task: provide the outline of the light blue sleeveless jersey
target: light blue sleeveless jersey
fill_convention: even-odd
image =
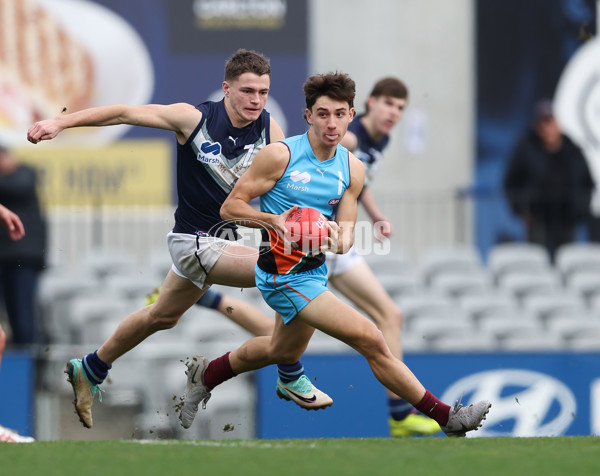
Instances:
[[[297,204],[300,207],[310,207],[318,210],[330,219],[334,216],[334,210],[350,182],[349,159],[348,149],[338,144],[334,158],[323,161],[318,160],[313,152],[308,139],[307,133],[287,138],[282,141],[290,149],[290,160],[284,173],[272,189],[260,198],[261,210],[265,212],[279,214]]]
[[[334,157],[322,162],[314,155],[306,133],[288,138],[281,141],[290,149],[290,160],[284,173],[271,190],[260,197],[261,211],[270,213],[279,214],[295,205],[317,209],[330,221],[334,215],[334,211],[344,192],[350,186],[349,153],[345,147],[338,145]],[[276,241],[265,229],[258,265],[264,271],[275,274],[283,274],[311,269],[321,265],[324,260],[324,255],[311,256],[296,250],[290,255],[283,256],[278,246],[272,246],[271,240]]]

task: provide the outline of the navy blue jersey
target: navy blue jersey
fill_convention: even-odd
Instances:
[[[270,142],[270,114],[264,109],[258,119],[245,127],[239,128],[233,126],[225,109],[224,100],[217,102],[208,101],[196,106],[202,113],[202,119],[184,145],[177,144],[177,164],[178,204],[175,214],[175,226],[173,231],[177,233],[206,234],[235,240],[237,227],[233,224],[223,224],[220,215],[220,208],[238,179],[248,168],[258,151]]]
[[[355,156],[361,160],[365,166],[365,186],[369,185],[383,157],[383,151],[389,142],[389,135],[385,135],[377,142],[372,139],[360,119],[365,115],[358,115],[349,125],[348,130],[355,134],[357,138],[357,147],[353,152]]]

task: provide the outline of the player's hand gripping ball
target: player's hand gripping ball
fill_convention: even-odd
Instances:
[[[329,232],[328,229],[328,221],[324,215],[317,210],[309,207],[299,208],[290,214],[286,220],[285,225],[289,232],[291,242],[296,244],[298,248],[304,252],[319,252],[319,247],[326,244]]]

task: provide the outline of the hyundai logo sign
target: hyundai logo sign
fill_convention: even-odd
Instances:
[[[469,375],[457,381],[446,390],[442,397],[442,401],[449,403],[462,400],[463,404],[486,399],[492,402],[492,407],[482,428],[475,432],[467,433],[468,437],[487,436],[512,436],[519,437],[556,436],[564,433],[576,417],[577,409],[575,397],[569,388],[559,380],[546,374],[528,370],[514,369],[502,369],[485,371]]]

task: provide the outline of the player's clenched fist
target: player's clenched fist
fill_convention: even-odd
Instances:
[[[35,144],[43,140],[49,140],[55,138],[62,129],[57,118],[53,119],[36,122],[29,129],[27,133],[27,140],[32,143]]]

